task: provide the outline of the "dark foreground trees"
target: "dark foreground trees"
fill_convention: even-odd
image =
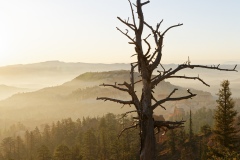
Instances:
[[[81,120],[74,121],[70,118],[59,120],[57,123],[49,124],[38,126],[40,129],[40,135],[36,134],[32,134],[35,130],[28,131],[20,137],[15,137],[16,131],[10,132],[13,137],[1,137],[0,146],[0,160],[48,160],[52,159],[57,160],[104,160],[108,159],[115,160],[138,160],[137,152],[139,144],[139,140],[135,138],[138,135],[137,130],[134,132],[126,132],[120,141],[116,138],[122,127],[122,123],[119,120],[119,115],[109,114],[102,117],[94,118],[84,118]],[[49,137],[47,143],[44,138],[46,135],[45,127],[49,128]],[[131,119],[126,117],[124,120],[124,125],[131,125]],[[36,139],[40,136],[40,139]]]
[[[229,86],[230,84],[228,80],[226,80],[221,83],[221,89],[219,89],[219,93],[217,95],[219,96],[217,102],[218,104],[217,109],[215,113],[215,132],[217,136],[217,139],[221,145],[227,148],[232,149],[236,148],[235,143],[236,145],[236,135],[237,131],[234,125],[234,122],[236,118],[237,112],[234,108],[234,102],[232,98],[231,97],[231,92]]]
[[[229,86],[230,84],[228,80],[226,80],[221,83],[221,87],[219,90],[217,104],[217,109],[215,113],[215,129],[214,131],[216,136],[215,137],[215,144],[212,148],[212,152],[213,156],[219,157],[222,158],[226,158],[226,153],[224,152],[228,152],[228,155],[233,155],[233,157],[236,157],[233,152],[235,150],[236,152],[238,142],[237,131],[235,124],[237,112],[234,108],[234,102],[232,98],[231,97],[231,92]]]
[[[131,64],[130,78],[130,82],[124,82],[120,84],[101,84],[105,87],[112,87],[121,91],[126,92],[130,95],[130,100],[123,100],[106,97],[99,97],[98,100],[111,101],[126,105],[133,105],[136,109],[125,114],[136,112],[137,116],[137,122],[123,130],[123,131],[139,126],[140,143],[141,141],[140,150],[140,160],[156,160],[156,145],[154,129],[172,129],[176,128],[182,125],[185,121],[155,121],[153,118],[153,113],[156,108],[160,106],[164,109],[167,109],[162,105],[166,102],[171,101],[175,101],[192,98],[197,95],[188,90],[187,89],[186,94],[179,97],[173,96],[178,89],[176,87],[166,98],[159,100],[154,97],[154,89],[160,82],[170,78],[178,78],[199,80],[201,82],[205,85],[210,86],[197,76],[195,77],[176,75],[178,72],[187,68],[202,68],[229,71],[235,71],[236,66],[232,69],[221,69],[219,65],[215,66],[193,65],[189,60],[184,63],[179,65],[178,68],[166,70],[161,63],[163,43],[164,37],[170,29],[181,26],[182,24],[173,25],[161,32],[160,33],[160,28],[162,21],[154,27],[148,24],[144,18],[143,7],[151,1],[142,2],[141,0],[137,0],[135,4],[132,4],[130,0],[129,1],[132,14],[132,20],[124,20],[119,17],[118,18],[128,29],[124,31],[118,28],[116,29],[128,38],[129,44],[133,45],[136,53],[134,56],[137,56],[137,62]],[[141,83],[142,87],[142,93],[138,96],[134,88],[136,83]],[[136,82],[134,71],[137,67],[142,79]],[[144,26],[150,30],[151,34],[143,36]],[[159,66],[163,69],[154,77],[153,73]],[[148,39],[152,35],[155,45],[153,46]],[[133,32],[134,36],[131,36],[129,30]]]
[[[4,138],[3,139],[0,144],[0,160],[6,160],[10,159],[19,160],[46,160],[53,159],[88,160],[92,159],[97,160],[104,160],[108,159],[115,160],[139,160],[140,158],[138,154],[139,147],[138,130],[129,130],[122,134],[120,141],[116,137],[121,130],[123,125],[128,126],[131,124],[131,117],[125,117],[123,122],[120,118],[121,115],[106,114],[105,116],[96,118],[85,118],[81,120],[73,121],[70,119],[66,119],[60,120],[57,124],[53,123],[53,125],[46,124],[46,126],[50,126],[48,143],[44,138],[46,133],[44,130],[45,126],[39,126],[41,139],[37,140],[38,135],[32,134],[32,138],[30,140],[27,135],[32,133],[34,130],[25,133],[26,135],[22,135],[22,138],[13,136]],[[193,121],[193,129],[194,135],[190,143],[189,139],[188,128],[181,128],[169,131],[165,135],[159,134],[160,139],[158,139],[157,147],[158,159],[175,160],[192,160],[207,159],[208,153],[209,152],[208,147],[212,146],[211,143],[216,141],[210,140],[213,136],[210,126],[206,125],[202,127],[202,133],[197,129],[199,125]],[[203,121],[207,118],[202,114],[199,119],[199,112],[202,108],[191,115],[193,120]],[[225,151],[224,153],[227,157],[231,156],[231,159],[235,158],[239,159],[234,152]],[[214,155],[209,155],[210,160],[214,159]],[[210,110],[205,110],[203,113],[207,114]],[[28,146],[33,142],[39,145],[34,145]],[[189,116],[189,113],[185,118],[186,120]],[[32,154],[28,154],[30,149]]]

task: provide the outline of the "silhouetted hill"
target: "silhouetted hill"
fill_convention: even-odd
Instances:
[[[68,63],[57,61],[46,61],[48,62],[44,62],[29,64],[24,64],[15,65],[0,67],[0,83],[10,85],[27,88],[39,89],[45,87],[59,85],[81,74],[86,72],[97,71],[106,71],[113,70],[128,69],[130,65],[128,64],[102,64],[80,63],[82,62],[74,63]]]
[[[47,62],[19,65],[15,65],[0,67],[0,84],[6,84],[4,85],[14,86],[22,88],[39,89],[52,86],[60,85],[65,82],[70,80],[86,72],[97,72],[117,70],[129,70],[131,65],[122,63],[116,64],[105,64],[83,63],[80,62],[76,63],[68,63],[57,61],[47,61]],[[198,76],[198,75],[209,84],[212,86],[210,87],[205,87],[202,83],[190,80],[180,79],[170,79],[166,80],[174,84],[180,86],[193,88],[209,92],[214,95],[218,92],[218,89],[220,85],[220,82],[227,79],[231,82],[230,86],[232,89],[233,97],[240,97],[240,87],[239,72],[226,72],[213,70],[199,69],[187,69],[178,73],[180,74],[178,75]],[[179,64],[164,64],[165,69],[176,68]],[[219,67],[226,68],[233,68],[234,65],[230,64],[223,64]],[[162,70],[159,66],[158,70]],[[239,65],[236,69],[239,70]]]
[[[99,87],[99,84],[106,83],[112,84],[125,82],[129,82],[129,71],[121,70],[122,71],[92,72],[84,73],[70,81],[58,86],[44,88],[37,91],[25,93],[20,93],[0,102],[0,114],[1,112],[0,122],[7,122],[20,121],[28,125],[35,125],[37,124],[70,117],[75,118],[86,116],[101,116],[109,112],[117,114],[120,114],[133,109],[128,106],[123,107],[117,103],[97,101],[96,98],[102,96],[106,96],[125,100],[129,100],[128,94],[108,87]],[[166,111],[161,108],[157,108],[155,112],[158,115],[163,114],[167,117],[170,112],[172,112],[175,106],[184,108],[188,110],[190,106],[194,109],[205,106],[211,108],[214,101],[210,93],[194,90],[191,92],[198,93],[197,97],[190,100],[185,100],[178,102],[167,103],[163,105],[168,109]],[[156,87],[154,95],[157,99],[164,98],[175,88],[179,89],[174,96],[185,95],[187,94],[186,88],[179,87],[175,86],[168,82],[162,82]],[[141,89],[138,84],[136,86],[136,90],[139,97],[140,97]],[[139,73],[135,73],[137,78],[138,74]]]
[[[0,85],[0,100],[2,100],[9,97],[14,94],[19,93],[31,91],[30,89],[22,88],[15,87],[11,86],[3,85],[4,84]]]

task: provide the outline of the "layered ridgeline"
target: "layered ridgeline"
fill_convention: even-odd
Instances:
[[[63,118],[71,118],[75,119],[88,116],[93,117],[102,116],[108,113],[121,114],[130,110],[134,110],[134,107],[126,106],[110,102],[97,101],[96,98],[105,96],[115,98],[126,100],[130,100],[127,93],[107,87],[100,87],[99,85],[104,83],[113,84],[123,83],[125,81],[129,81],[129,71],[122,70],[120,71],[96,72],[89,72],[82,74],[70,81],[58,86],[44,88],[34,92],[20,93],[16,94],[7,99],[0,101],[0,126],[6,126],[13,122],[21,122],[27,126],[34,126],[45,123],[51,123],[52,121],[56,121]],[[155,110],[155,115],[164,115],[166,120],[173,112],[175,108],[184,108],[185,111],[189,111],[190,106],[193,111],[202,107],[211,108],[215,107],[215,101],[210,93],[197,90],[191,89],[191,93],[199,94],[192,99],[166,103],[164,105],[167,110],[165,110],[159,107]],[[155,98],[159,99],[164,98],[170,94],[174,88],[180,89],[172,96],[187,95],[187,88],[178,87],[168,82],[163,82],[155,89]],[[140,86],[136,85],[136,89],[137,93],[140,93]],[[137,73],[135,73],[137,78]]]
[[[83,63],[79,62],[75,63],[70,62],[68,63],[57,61],[47,61],[45,62],[36,63],[28,64],[22,64],[12,65],[0,67],[0,84],[3,84],[13,86],[17,86],[23,88],[40,89],[44,87],[53,86],[61,84],[67,81],[76,77],[81,74],[86,72],[107,71],[112,70],[129,69],[130,65],[128,64],[109,64]]]
[[[129,70],[131,65],[122,63],[114,64],[107,64],[85,63],[80,62],[76,63],[68,63],[57,61],[47,61],[38,63],[13,65],[0,67],[0,84],[22,88],[34,89],[35,90],[40,89],[46,87],[59,85],[74,78],[83,73],[88,72],[98,72],[114,70]],[[203,90],[209,92],[214,96],[218,91],[220,82],[226,79],[230,80],[233,97],[240,97],[240,85],[239,72],[224,72],[211,70],[201,69],[187,69],[180,72],[179,75],[195,76],[199,76],[212,86],[211,87],[207,87],[198,82],[190,80],[180,79],[168,79],[172,83],[180,86],[187,87],[191,86],[194,88],[199,90]],[[163,64],[166,70],[170,68],[176,68],[179,64]],[[220,66],[223,68],[233,68],[235,65],[228,64],[224,64]],[[158,70],[163,70],[160,66]],[[236,70],[239,70],[239,64]]]
[[[27,92],[31,91],[31,89],[24,88],[14,87],[15,86],[0,85],[0,100],[5,99],[9,97],[14,94],[18,93]]]

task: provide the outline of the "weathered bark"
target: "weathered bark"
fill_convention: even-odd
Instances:
[[[142,93],[143,95],[141,100],[142,104],[142,116],[140,119],[140,126],[141,134],[140,136],[141,140],[140,159],[143,160],[151,159],[154,160],[156,159],[156,143],[154,131],[154,126],[153,111],[151,107],[152,106],[151,101],[151,91],[152,93],[151,84],[151,74],[149,73],[148,72],[144,66],[143,64],[142,72],[142,76],[143,80],[142,81],[143,89]]]
[[[141,131],[142,129],[141,145],[140,156],[140,160],[145,160],[149,159],[154,160],[156,159],[156,141],[154,131],[154,122],[153,118],[149,118],[143,121]]]

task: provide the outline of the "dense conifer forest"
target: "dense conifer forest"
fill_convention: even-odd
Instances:
[[[10,127],[8,130],[2,131],[1,138],[2,136],[0,160],[48,160],[52,159],[57,160],[104,160],[108,159],[115,160],[139,160],[139,145],[138,128],[126,131],[118,138],[119,134],[124,127],[131,125],[132,121],[132,116],[122,118],[122,115],[116,115],[109,113],[104,116],[92,118],[88,117],[81,119],[73,120],[70,118],[60,120],[51,124],[46,124],[39,126],[32,130],[28,130],[23,125],[19,123]],[[214,122],[214,111],[206,108],[202,108],[191,114],[192,122],[190,126],[190,111],[181,117],[182,119],[186,120],[185,127],[156,134],[158,159],[169,159],[176,160],[180,159],[185,160],[193,159],[200,160],[210,159],[213,155],[211,148],[214,136],[213,132]],[[193,134],[190,139],[190,127],[192,127]],[[236,157],[238,153],[230,153],[228,154]],[[236,119],[236,126],[240,121]]]
[[[3,138],[1,145],[1,153],[0,160],[8,160],[12,159],[17,160],[26,160],[30,159],[37,160],[45,160],[49,159],[62,160],[77,160],[86,159],[90,160],[103,159],[137,159],[138,155],[138,145],[139,147],[136,129],[132,131],[124,133],[119,139],[117,138],[123,126],[131,124],[129,117],[123,119],[118,116],[112,114],[108,114],[100,118],[83,118],[82,120],[78,119],[74,121],[70,118],[66,119],[50,124],[46,124],[43,126],[37,127],[33,130],[28,130],[21,135],[21,132],[15,132],[19,129],[24,129],[23,125],[19,124],[11,127],[7,134],[20,133],[12,136]]]

